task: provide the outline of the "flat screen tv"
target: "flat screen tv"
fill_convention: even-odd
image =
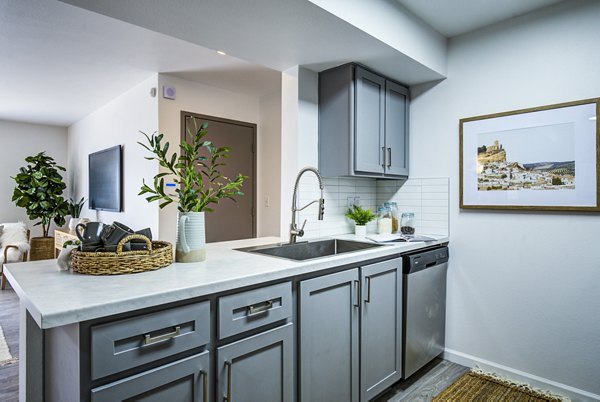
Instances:
[[[98,210],[118,212],[122,212],[122,154],[121,145],[113,147],[89,154],[89,209]]]

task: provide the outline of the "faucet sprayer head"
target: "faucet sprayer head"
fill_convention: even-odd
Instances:
[[[322,195],[321,194],[321,198],[319,200],[319,207],[318,216],[318,220],[323,220],[324,212],[324,203],[325,201]]]

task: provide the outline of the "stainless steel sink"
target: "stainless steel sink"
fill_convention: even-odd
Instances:
[[[306,260],[330,256],[345,253],[358,251],[381,246],[380,244],[353,241],[334,239],[321,240],[297,243],[293,244],[283,243],[275,245],[241,248],[236,250],[261,254],[294,260]]]

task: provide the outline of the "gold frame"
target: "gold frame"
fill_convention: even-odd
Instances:
[[[591,212],[600,212],[600,98],[592,98],[588,99],[543,106],[498,113],[459,119],[459,203],[461,209],[474,209],[478,210],[487,209],[516,210],[545,211]],[[544,206],[526,205],[522,206],[508,205],[464,205],[463,200],[463,124],[468,122],[486,119],[502,117],[526,113],[555,109],[592,103],[596,103],[596,206]]]

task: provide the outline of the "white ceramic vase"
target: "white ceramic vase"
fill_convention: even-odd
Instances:
[[[178,221],[176,247],[176,262],[190,263],[204,261],[206,257],[205,219],[205,212],[178,212]]]
[[[72,218],[74,217],[70,218],[68,228],[69,226],[69,231],[74,232],[76,228],[76,227],[80,222],[81,221],[80,218]]]
[[[355,225],[355,235],[358,236],[365,237],[366,235],[366,225]]]

